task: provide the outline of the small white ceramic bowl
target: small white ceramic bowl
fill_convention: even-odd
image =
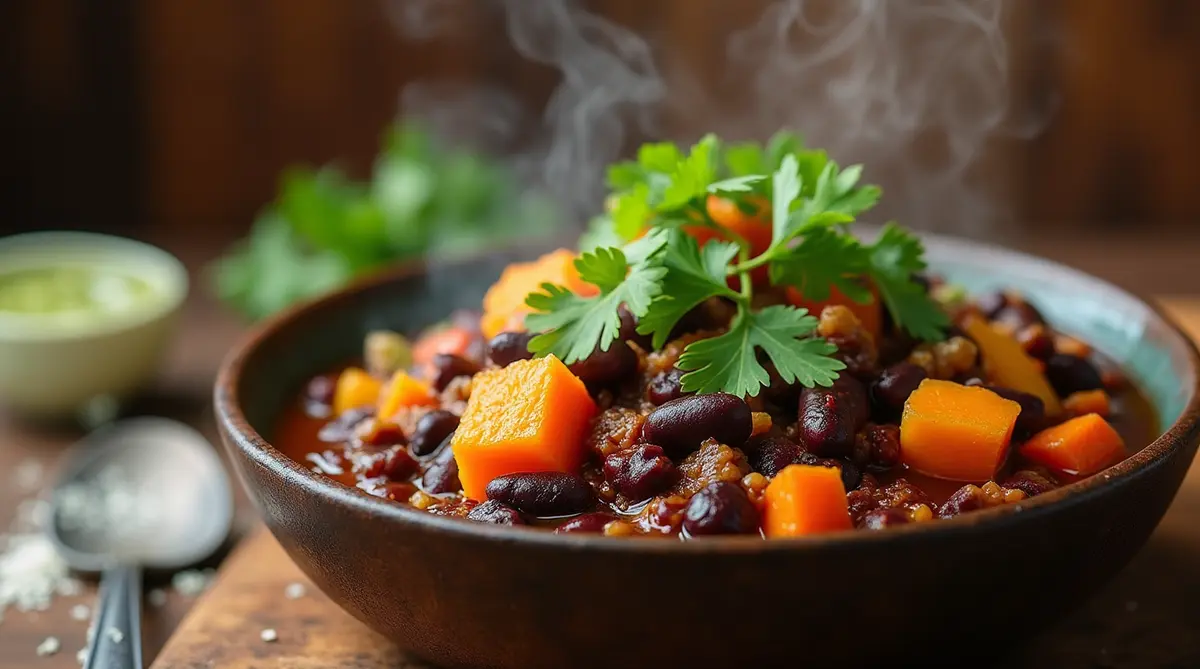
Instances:
[[[118,237],[80,232],[43,232],[0,238],[0,289],[6,276],[35,269],[84,268],[101,275],[117,275],[144,282],[149,291],[124,308],[104,313],[69,311],[38,313],[0,309],[0,405],[21,414],[42,417],[62,417],[83,409],[93,399],[111,397],[118,400],[141,389],[154,377],[188,289],[187,271],[177,259],[154,246]]]

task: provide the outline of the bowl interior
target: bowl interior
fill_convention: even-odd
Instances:
[[[1162,432],[1179,419],[1195,392],[1197,372],[1189,354],[1189,346],[1182,336],[1145,302],[1123,290],[1089,275],[1036,257],[948,238],[927,239],[928,258],[933,269],[974,293],[1006,288],[1019,290],[1062,332],[1082,338],[1103,354],[1120,365],[1121,369],[1148,397],[1155,408]]]
[[[1009,287],[1023,292],[1060,330],[1083,338],[1116,364],[1147,394],[1156,410],[1162,432],[1179,419],[1195,392],[1197,376],[1188,342],[1158,312],[1132,294],[1087,274],[1033,256],[956,239],[932,236],[925,238],[931,268],[974,293]],[[410,268],[401,278],[380,282],[367,280],[363,288],[315,309],[298,310],[294,326],[283,329],[272,343],[275,352],[260,361],[273,369],[243,376],[240,396],[261,399],[244,406],[248,422],[269,440],[274,421],[290,397],[289,393],[313,374],[335,366],[358,354],[363,338],[370,329],[389,328],[413,335],[424,327],[444,319],[455,309],[478,309],[482,295],[508,262],[531,253],[512,252],[485,256],[463,263]]]

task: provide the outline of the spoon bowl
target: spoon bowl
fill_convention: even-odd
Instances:
[[[154,569],[175,570],[200,562],[218,549],[229,534],[233,512],[230,482],[218,457],[208,441],[192,428],[168,419],[146,417],[125,420],[97,430],[83,441],[68,455],[68,462],[53,492],[50,533],[64,559],[77,571],[98,572],[114,564],[131,563]]]
[[[122,421],[97,430],[68,452],[67,463],[53,491],[48,533],[62,556],[75,571],[103,573],[95,633],[84,669],[142,669],[140,630],[141,569],[178,570],[206,559],[221,546],[230,531],[233,507],[229,479],[212,446],[195,430],[169,419],[145,417]]]

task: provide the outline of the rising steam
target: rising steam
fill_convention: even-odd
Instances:
[[[679,62],[671,53],[656,53],[649,41],[627,28],[589,12],[576,0],[390,0],[389,11],[405,38],[429,39],[454,33],[454,13],[485,8],[503,18],[513,47],[524,58],[555,67],[563,76],[541,116],[543,145],[519,152],[513,160],[581,213],[596,211],[602,193],[604,167],[628,149],[628,141],[662,137],[684,126],[693,135],[709,128],[731,138],[764,138],[783,126],[798,131],[843,162],[865,162],[868,178],[883,185],[887,196],[880,215],[893,216],[916,228],[974,232],[995,223],[1009,210],[995,205],[1003,191],[990,187],[1006,175],[980,168],[997,138],[1033,135],[1049,116],[1043,110],[1014,124],[1003,0],[780,0],[766,4],[752,23],[728,31],[725,72],[703,81],[718,81],[722,92],[706,89],[686,62],[665,74],[657,62]],[[438,88],[422,84],[405,92],[405,110],[442,120],[491,112],[495,120],[476,119],[476,126],[513,133],[523,111],[510,95],[498,90]]]

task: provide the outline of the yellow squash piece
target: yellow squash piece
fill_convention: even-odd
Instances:
[[[983,319],[976,317],[969,317],[962,322],[962,328],[979,347],[983,360],[984,371],[990,382],[996,385],[1032,394],[1042,400],[1047,417],[1056,417],[1062,414],[1063,408],[1060,400],[1044,374],[1038,361],[1027,354],[1015,338],[999,330]]]

